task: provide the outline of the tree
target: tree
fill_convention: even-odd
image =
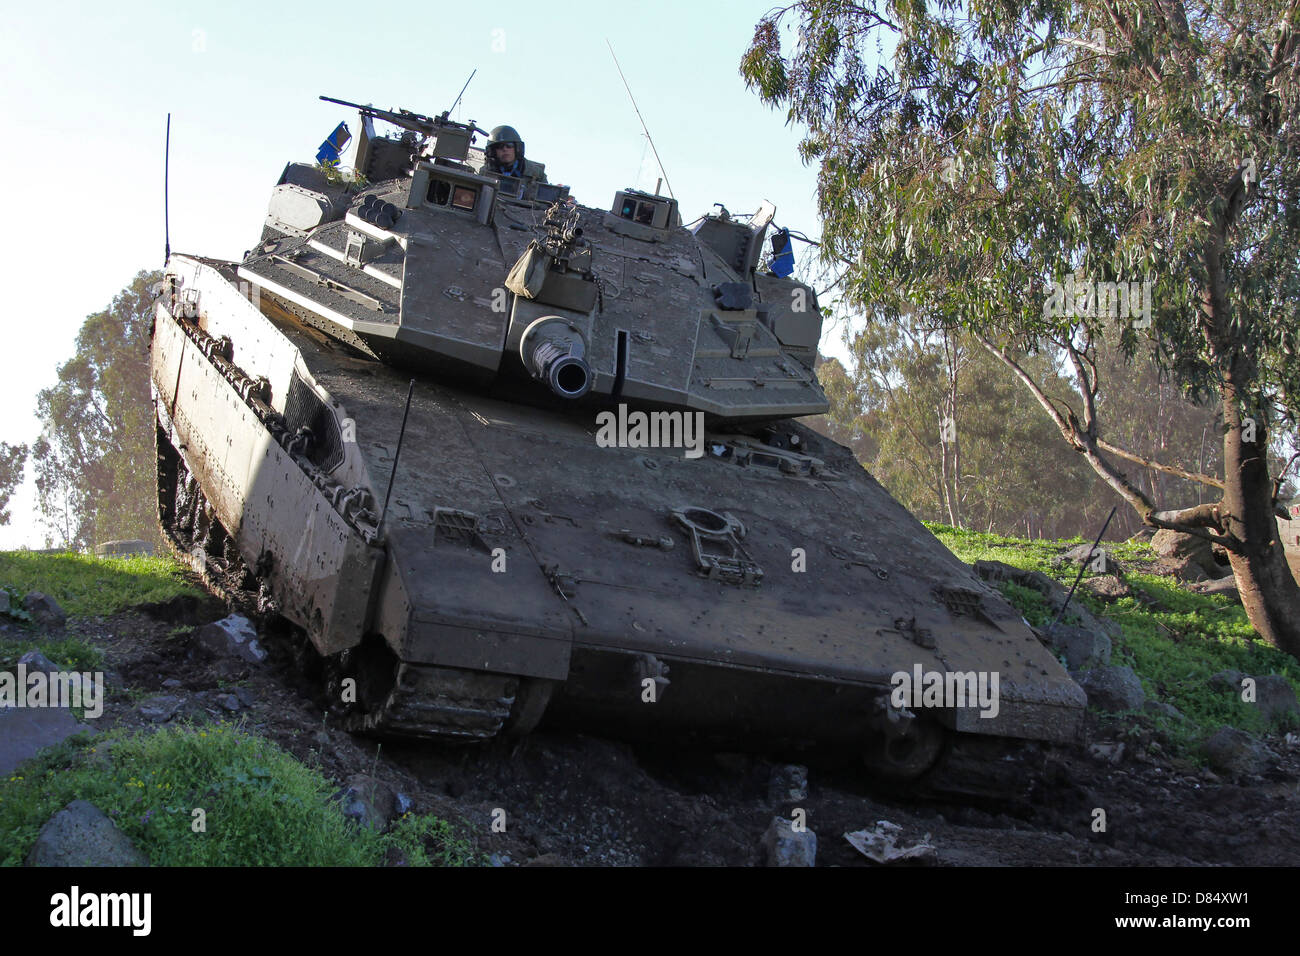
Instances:
[[[1278,540],[1269,449],[1275,430],[1296,431],[1300,368],[1300,6],[1288,0],[1208,0],[1189,11],[1182,0],[975,0],[881,5],[875,1],[809,0],[764,16],[740,70],[762,97],[808,128],[801,154],[820,161],[819,205],[823,220],[823,256],[841,265],[844,293],[854,303],[892,318],[914,309],[949,327],[966,329],[1022,381],[1065,440],[1149,526],[1178,529],[1212,540],[1227,549],[1248,618],[1265,639],[1300,657],[1300,592]],[[1104,437],[1096,347],[1107,326],[1117,330],[1128,353],[1143,348],[1195,398],[1213,394],[1222,410],[1223,481],[1138,456]],[[1127,474],[1134,464],[1194,480],[1216,490],[1205,504],[1170,515]],[[1054,345],[1064,351],[1077,393],[1065,401],[1046,394],[1020,364],[1023,353]],[[783,51],[779,25],[794,10],[799,24],[794,49]]]
[[[87,547],[111,538],[144,538],[157,543],[153,475],[156,468],[148,368],[153,299],[149,287],[161,278],[159,273],[141,271],[106,310],[88,316],[77,337],[75,355],[59,368],[57,384],[38,393],[36,409],[44,427],[33,449],[39,505],[46,524],[62,538],[64,547]]]
[[[10,446],[6,443],[0,443],[0,525],[8,524],[10,517],[8,509],[9,502],[15,489],[22,482],[28,451],[27,445]]]

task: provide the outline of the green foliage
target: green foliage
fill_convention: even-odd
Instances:
[[[96,672],[103,669],[105,659],[102,651],[80,638],[64,638],[56,640],[28,640],[10,641],[0,644],[0,671],[14,672],[19,658],[28,651],[37,650],[58,667],[66,671],[85,672]]]
[[[1123,631],[1113,646],[1112,662],[1131,666],[1141,678],[1148,695],[1175,706],[1183,715],[1183,721],[1155,718],[1169,736],[1176,755],[1193,758],[1199,743],[1225,724],[1256,733],[1283,730],[1292,725],[1269,726],[1256,705],[1241,701],[1240,694],[1213,688],[1209,678],[1223,670],[1236,670],[1248,675],[1282,674],[1300,693],[1300,661],[1261,641],[1240,605],[1221,595],[1202,595],[1184,589],[1168,578],[1131,570],[1124,576],[1135,595],[1105,605],[1077,591],[1074,599],[1102,618],[1113,620]],[[963,561],[996,560],[1027,570],[1042,571],[1068,587],[1077,575],[1077,565],[1051,566],[1051,558],[1083,540],[1028,540],[971,532],[936,524],[926,526]],[[1032,625],[1042,628],[1051,618],[1040,593],[1004,581],[1001,591]],[[1157,558],[1144,541],[1105,544],[1108,555],[1132,568]]]
[[[143,538],[157,543],[154,482],[140,478],[155,474],[153,409],[150,398],[148,363],[153,306],[150,289],[161,273],[141,271],[105,310],[87,317],[77,337],[75,355],[58,369],[58,383],[40,392],[36,404],[43,431],[32,449],[39,504],[44,521],[67,547],[83,548],[110,539]]]
[[[27,445],[11,446],[0,441],[0,525],[8,524],[10,517],[8,505],[13,492],[22,482],[28,451]]]
[[[0,600],[0,613],[23,624],[30,624],[33,620],[33,616],[21,604],[26,593],[7,585],[2,588],[3,596]]]
[[[184,568],[169,558],[139,555],[116,558],[102,558],[76,553],[48,554],[26,551],[0,552],[0,581],[14,593],[24,594],[35,589],[52,596],[69,615],[107,615],[147,602],[165,601],[183,594],[203,595],[183,578]]]
[[[350,167],[342,167],[338,160],[328,160],[317,164],[317,168],[321,170],[330,184],[342,185],[353,191],[363,188],[369,184],[368,179],[358,171]]]
[[[48,750],[0,784],[0,865],[20,865],[46,819],[73,799],[86,799],[107,814],[156,866],[364,866],[381,864],[390,848],[402,849],[411,865],[472,865],[480,862],[467,841],[446,822],[427,815],[406,815],[387,835],[360,828],[343,816],[329,781],[271,743],[223,724],[200,728],[182,727],[131,734],[115,731]],[[196,807],[205,810],[206,831],[197,833],[191,828]]]

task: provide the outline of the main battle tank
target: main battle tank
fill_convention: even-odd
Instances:
[[[543,719],[602,731],[739,748],[856,750],[880,773],[907,779],[930,769],[954,737],[1072,740],[1086,699],[1016,611],[950,553],[840,446],[797,421],[829,407],[813,369],[823,321],[812,289],[789,277],[788,233],[773,232],[771,257],[760,264],[774,211],[767,203],[748,219],[719,211],[684,227],[674,198],[626,188],[600,209],[579,204],[532,159],[505,176],[473,142],[482,129],[447,118],[363,108],[351,179],[331,161],[347,131],[343,123],[313,163],[289,163],[274,188],[259,243],[238,263],[173,254],[157,304],[151,368],[158,427],[160,521],[175,543],[211,574],[261,593],[266,604],[301,627],[325,664],[329,692],[354,730],[467,741],[529,732]],[[377,119],[401,131],[377,136]]]

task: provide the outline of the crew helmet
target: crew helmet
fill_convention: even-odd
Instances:
[[[504,143],[513,143],[516,151],[516,159],[520,160],[524,158],[525,145],[518,133],[513,127],[506,125],[500,125],[491,130],[487,145],[487,151],[489,158],[495,158],[495,146]]]

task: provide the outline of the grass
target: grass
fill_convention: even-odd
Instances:
[[[0,586],[18,594],[40,591],[51,596],[69,616],[91,616],[112,614],[142,603],[166,601],[183,594],[199,596],[203,593],[184,580],[182,566],[167,557],[137,555],[125,557],[104,558],[80,554],[45,554],[23,551],[0,552]]]
[[[46,819],[75,799],[88,800],[106,814],[156,866],[371,866],[381,864],[392,849],[400,850],[410,865],[479,865],[483,860],[449,822],[429,815],[406,814],[384,835],[359,826],[344,817],[328,780],[268,741],[225,724],[127,733],[119,729],[93,738],[81,734],[43,752],[0,783],[0,865],[21,865]],[[196,833],[197,809],[202,809],[203,829]]]
[[[1124,580],[1135,593],[1108,605],[1078,591],[1074,598],[1098,617],[1118,623],[1122,634],[1113,641],[1112,663],[1129,665],[1138,674],[1149,697],[1174,705],[1185,718],[1156,717],[1153,722],[1169,735],[1176,749],[1191,753],[1197,743],[1224,725],[1258,733],[1295,727],[1295,719],[1269,726],[1256,705],[1242,701],[1240,695],[1211,688],[1209,678],[1222,670],[1237,670],[1250,675],[1280,674],[1300,692],[1300,661],[1261,641],[1239,604],[1221,595],[1202,595],[1185,590],[1169,578],[1127,569]],[[963,561],[998,560],[1023,569],[1041,571],[1069,588],[1077,574],[1077,564],[1052,567],[1050,559],[1083,539],[1054,541],[1016,539],[928,524],[931,531]],[[1049,619],[1046,603],[1036,591],[1005,583],[1002,591],[1031,624],[1042,627]],[[1129,569],[1157,559],[1146,542],[1105,543],[1107,554]]]

